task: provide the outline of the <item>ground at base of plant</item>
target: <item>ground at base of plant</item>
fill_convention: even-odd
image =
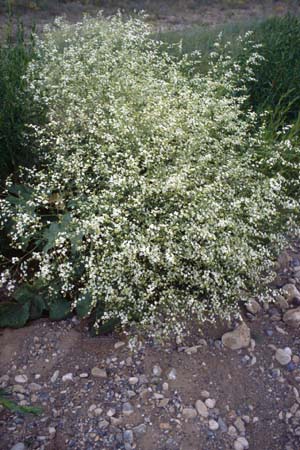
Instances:
[[[133,347],[124,336],[114,335],[92,338],[85,327],[75,319],[59,322],[39,319],[21,330],[2,330],[0,337],[0,387],[10,392],[14,401],[21,405],[41,406],[44,412],[38,416],[16,414],[4,409],[0,410],[0,450],[38,449],[43,450],[65,449],[138,450],[232,450],[246,449],[277,450],[298,450],[300,445],[300,341],[298,329],[289,327],[285,321],[284,301],[278,304],[263,308],[256,315],[245,312],[244,319],[251,332],[251,344],[246,348],[231,350],[224,347],[221,339],[228,326],[220,325],[204,329],[202,335],[193,334],[187,342],[161,346],[153,341],[138,339]],[[286,252],[280,260],[279,271],[275,283],[279,288],[294,279],[297,290],[300,255],[299,250]]]

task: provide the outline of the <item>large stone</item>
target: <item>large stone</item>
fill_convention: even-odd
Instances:
[[[275,358],[282,366],[289,364],[291,361],[291,352],[288,350],[290,349],[277,349],[275,354]]]
[[[250,344],[251,337],[250,333],[250,329],[248,327],[245,323],[243,323],[240,325],[234,330],[230,332],[225,333],[222,337],[222,342],[224,346],[230,349],[235,350],[248,347]]]
[[[294,284],[290,283],[284,285],[282,289],[284,295],[289,303],[293,302],[294,299],[299,300],[300,300],[300,293]]]
[[[182,412],[184,418],[187,419],[192,419],[196,417],[197,415],[197,411],[193,408],[184,408]]]
[[[247,311],[254,315],[258,314],[261,310],[261,307],[257,301],[253,298],[252,298],[248,300],[248,301],[245,305]]]
[[[205,418],[209,417],[208,416],[208,409],[204,402],[201,400],[197,400],[195,406],[196,409],[199,415]]]
[[[13,450],[26,450],[26,447],[24,443],[17,443],[10,449]]]
[[[238,437],[236,441],[234,443],[234,450],[247,450],[249,448],[249,444],[246,438],[242,437]]]
[[[215,431],[219,429],[219,424],[216,420],[212,419],[210,419],[208,424],[209,428],[211,431]]]
[[[283,317],[283,321],[288,325],[292,327],[297,328],[300,326],[300,307],[294,309],[292,309],[286,312]]]
[[[92,376],[99,378],[107,378],[107,373],[105,369],[101,369],[97,367],[94,367],[91,372]]]
[[[17,383],[21,383],[21,384],[29,382],[28,381],[28,377],[24,374],[20,374],[22,375],[17,375],[15,376],[15,380]]]

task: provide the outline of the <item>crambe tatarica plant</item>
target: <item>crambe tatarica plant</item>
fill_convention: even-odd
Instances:
[[[7,188],[13,192],[2,203],[1,223],[11,222],[11,246],[24,252],[23,258],[14,257],[11,268],[2,273],[2,282],[20,299],[33,294],[40,309],[49,308],[51,317],[61,317],[71,309],[81,317],[93,314],[96,330],[103,324],[138,325],[156,334],[184,333],[186,321],[193,317],[200,322],[237,313],[237,302],[255,293],[262,282],[267,282],[276,253],[284,243],[284,233],[293,226],[295,203],[285,197],[280,176],[269,178],[256,169],[255,156],[258,150],[270,144],[263,141],[264,129],[256,127],[256,115],[251,111],[245,111],[242,74],[238,65],[216,47],[211,56],[210,70],[203,76],[196,71],[200,55],[178,58],[169,56],[160,43],[150,39],[150,30],[141,18],[124,21],[120,15],[107,20],[100,16],[75,25],[58,21],[37,43],[38,58],[30,65],[27,77],[36,102],[46,109],[46,125],[34,128],[40,149],[40,167],[24,172],[22,187]],[[259,56],[254,48],[243,76],[252,77],[252,66],[259,63]],[[278,143],[275,151],[287,151],[286,143]],[[18,268],[17,283],[12,274]]]

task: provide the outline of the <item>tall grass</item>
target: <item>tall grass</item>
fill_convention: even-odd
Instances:
[[[32,149],[31,144],[25,136],[26,124],[32,121],[33,116],[35,113],[32,98],[26,91],[26,82],[24,78],[29,61],[34,57],[34,40],[32,35],[26,40],[21,22],[18,22],[15,30],[11,19],[7,26],[5,39],[0,45],[0,178],[2,187],[7,176],[11,173],[15,171],[20,164],[29,164],[32,158]]]
[[[258,21],[252,21],[213,27],[195,27],[185,30],[159,33],[158,37],[164,42],[171,44],[181,41],[182,53],[191,53],[196,50],[203,54],[201,72],[207,72],[209,56],[218,35],[222,34],[220,41],[221,45],[230,41],[229,51],[234,58],[241,63],[243,58],[248,57],[236,37],[252,29],[254,42],[261,45],[260,53],[264,59],[260,65],[256,67],[254,75],[256,81],[250,81],[247,85],[250,103],[256,111],[260,112],[268,110],[270,114],[270,126],[276,131],[286,124],[297,123],[300,109],[300,19],[295,16],[288,15],[284,17],[276,17]]]

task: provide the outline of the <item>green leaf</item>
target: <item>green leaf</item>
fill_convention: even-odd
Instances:
[[[118,325],[120,325],[120,320],[116,318],[112,319],[111,319],[105,322],[101,325],[99,326],[98,330],[98,334],[107,334],[113,332]]]
[[[71,311],[70,309],[71,305],[70,302],[61,297],[54,302],[49,305],[49,315],[51,320],[62,320],[69,316]]]
[[[78,302],[76,307],[77,315],[80,317],[78,318],[82,318],[88,315],[91,309],[92,303],[92,298],[90,294],[91,293],[86,293],[84,297]]]
[[[15,291],[14,295],[14,299],[20,304],[25,304],[31,302],[33,295],[35,295],[32,289],[29,285],[23,285]]]
[[[19,328],[25,325],[25,324],[29,318],[30,303],[21,304],[12,302],[4,302],[0,304],[0,328],[8,327],[13,328]]]
[[[4,398],[0,396],[0,404],[4,406],[5,408],[11,410],[9,411],[25,414],[29,413],[31,414],[38,415],[42,413],[42,408],[38,407],[24,406],[20,406],[13,401],[10,400],[6,398]]]
[[[44,232],[44,238],[46,241],[47,242],[43,249],[43,250],[45,253],[49,250],[54,247],[58,234],[61,230],[60,224],[53,222]]]
[[[39,295],[35,295],[32,299],[30,307],[30,319],[32,319],[32,320],[40,318],[42,316],[43,312],[46,308],[45,302],[44,302],[43,298]]]
[[[30,303],[30,319],[35,319],[40,318],[43,312],[46,308],[45,303],[41,295],[36,292],[36,286],[24,285],[15,291],[14,297],[19,304],[23,304]]]

